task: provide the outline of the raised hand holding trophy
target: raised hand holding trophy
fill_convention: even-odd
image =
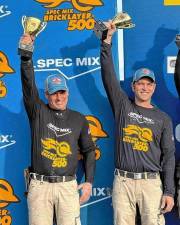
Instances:
[[[123,29],[132,28],[136,25],[132,23],[132,20],[130,16],[125,12],[120,12],[112,19],[112,23],[116,26],[117,29]],[[107,31],[108,30],[106,26],[102,21],[98,20],[96,21],[95,19],[95,22],[94,29],[93,29],[95,33],[98,38],[103,39],[106,37]]]
[[[31,36],[36,37],[40,32],[44,30],[47,24],[47,22],[43,22],[39,19],[34,17],[29,17],[23,16],[22,19],[22,25],[24,30],[24,34],[27,34]],[[19,43],[18,53],[21,55],[26,55],[28,54],[24,52],[26,51],[27,52],[28,50],[29,54],[32,54],[34,47],[32,43],[24,43],[21,39]]]

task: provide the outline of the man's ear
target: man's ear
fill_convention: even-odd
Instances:
[[[49,94],[46,90],[45,95],[46,99],[48,99]]]
[[[134,87],[134,82],[132,82],[131,85],[131,86],[133,93],[135,88]]]
[[[154,89],[153,94],[156,88],[156,83],[154,83]]]

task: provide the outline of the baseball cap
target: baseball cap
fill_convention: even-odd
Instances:
[[[59,74],[55,74],[53,75],[49,75],[46,80],[45,83],[45,90],[50,94],[52,94],[58,91],[63,90],[68,91],[68,88],[66,83],[66,79],[64,78],[65,77]]]
[[[139,80],[144,77],[150,78],[154,83],[155,81],[155,76],[153,71],[147,68],[142,68],[138,69],[135,73],[133,77],[133,82],[135,82]]]

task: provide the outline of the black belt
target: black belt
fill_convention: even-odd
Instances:
[[[137,173],[125,171],[117,169],[115,169],[115,175],[119,175],[125,177],[137,180],[140,179],[155,179],[159,177],[159,173],[157,172],[147,172]]]
[[[75,174],[74,176],[49,176],[41,175],[34,173],[30,173],[30,177],[35,180],[44,181],[51,183],[67,182],[70,181],[74,180],[76,178]]]

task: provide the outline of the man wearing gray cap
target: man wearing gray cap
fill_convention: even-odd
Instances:
[[[101,51],[101,70],[103,83],[111,105],[115,119],[115,137],[116,141],[115,148],[115,174],[113,186],[113,194],[112,196],[114,212],[114,225],[135,225],[136,206],[138,206],[141,217],[141,225],[164,225],[165,223],[163,214],[171,211],[174,204],[173,195],[174,197],[174,174],[175,160],[174,153],[175,149],[174,142],[172,124],[171,120],[168,115],[161,111],[155,106],[151,104],[151,98],[156,88],[155,77],[153,71],[147,68],[141,68],[135,72],[132,83],[132,88],[135,97],[134,102],[130,100],[125,92],[121,88],[115,74],[112,57],[111,48],[111,43],[112,37],[116,29],[111,20],[105,23],[108,29],[106,37],[102,40]]]
[[[53,225],[54,212],[55,212],[57,225],[80,225],[80,205],[88,200],[90,196],[94,177],[95,161],[95,148],[89,130],[88,122],[83,115],[78,112],[71,110],[67,107],[69,92],[65,78],[61,75],[57,74],[48,76],[45,83],[45,94],[49,104],[46,104],[40,100],[35,82],[33,64],[30,52],[21,49],[21,77],[22,81],[23,97],[30,124],[31,129],[32,147],[31,168],[29,176],[30,180],[30,184],[27,197],[29,214],[29,225]],[[77,186],[76,173],[78,162],[78,153],[79,149],[83,156],[85,171],[85,182]],[[33,45],[35,39],[26,33],[21,39],[20,42],[25,45]],[[79,199],[78,189],[81,189],[82,194]]]

